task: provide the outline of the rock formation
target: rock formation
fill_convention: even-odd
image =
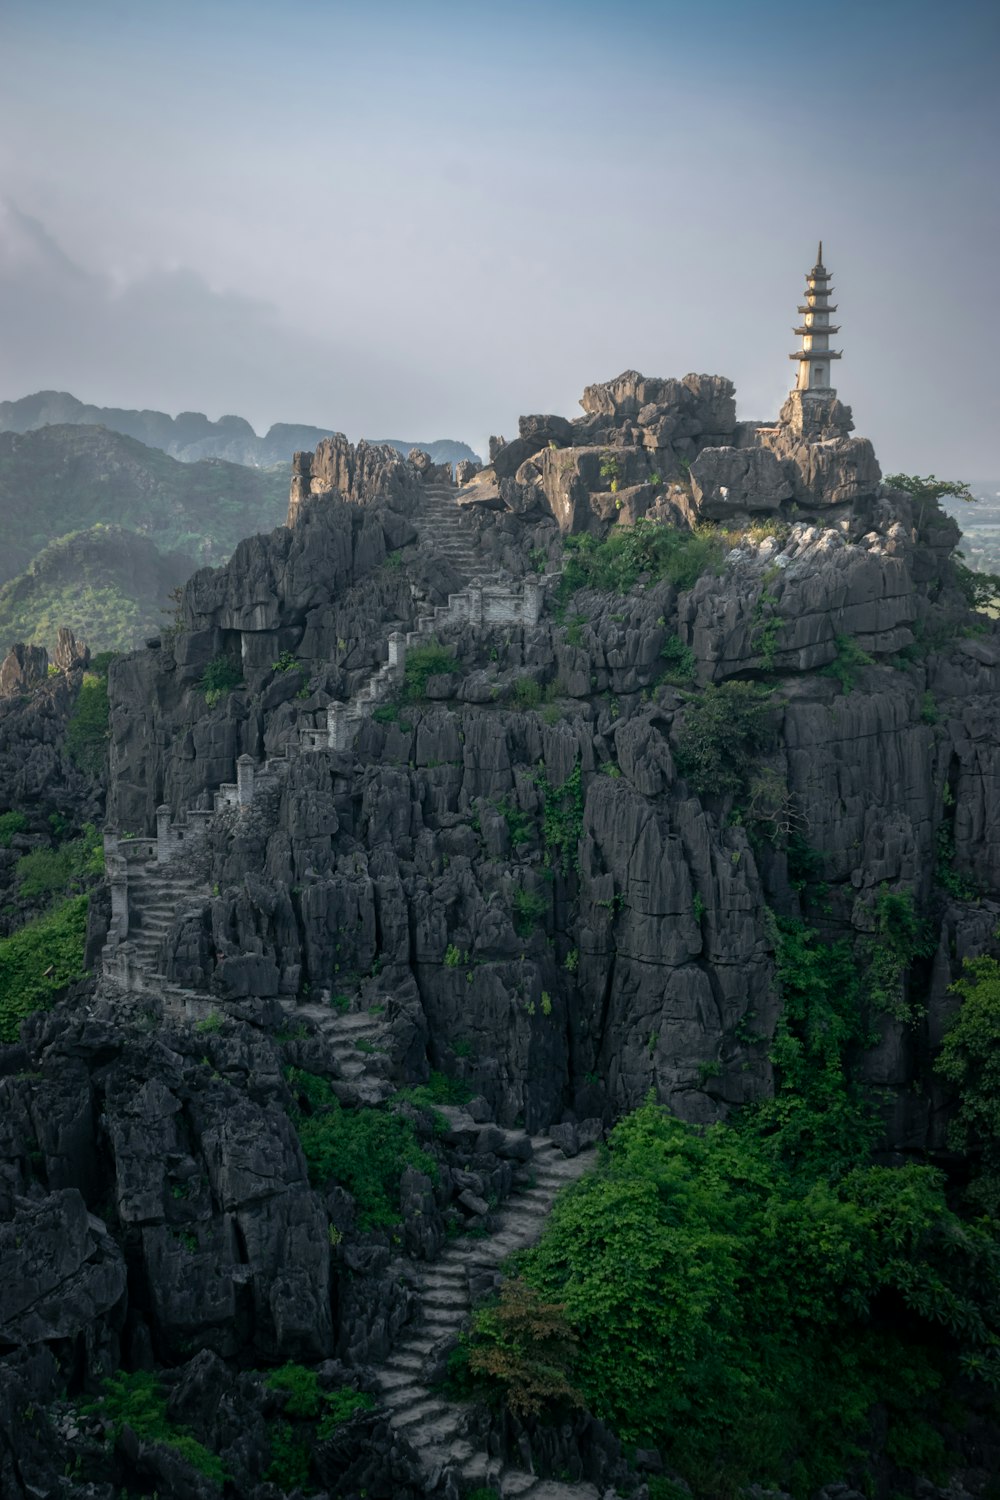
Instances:
[[[241,542],[229,564],[189,579],[175,630],[112,665],[107,844],[113,899],[105,978],[26,1024],[23,1041],[0,1056],[6,1132],[0,1172],[15,1297],[3,1311],[0,1470],[17,1500],[30,1492],[9,1458],[16,1402],[94,1387],[109,1367],[169,1368],[172,1411],[194,1410],[222,1360],[248,1371],[295,1360],[317,1365],[331,1390],[353,1383],[388,1402],[389,1416],[364,1418],[318,1460],[327,1494],[354,1494],[366,1443],[369,1494],[456,1496],[469,1477],[521,1472],[527,1453],[478,1447],[447,1413],[447,1451],[430,1466],[399,1390],[436,1378],[448,1345],[418,1337],[455,1268],[410,1280],[395,1254],[434,1263],[449,1231],[497,1229],[499,1204],[523,1191],[541,1131],[569,1157],[652,1091],[685,1120],[707,1124],[772,1091],[771,1043],[782,1007],[775,971],[775,918],[802,915],[869,952],[882,891],[907,893],[935,934],[936,953],[905,979],[927,1010],[919,1025],[885,1011],[863,1067],[883,1093],[884,1152],[941,1154],[948,1106],[929,1070],[961,959],[983,950],[1000,914],[996,798],[1000,645],[992,622],[969,611],[951,523],[883,484],[873,452],[837,399],[792,394],[775,425],[736,422],[733,384],[717,375],[651,380],[633,371],[584,391],[582,417],[528,416],[481,470],[463,469],[445,522],[448,477],[426,456],[332,437],[294,459],[288,526]],[[437,1128],[412,1102],[403,1106],[434,1166],[404,1175],[396,1236],[366,1228],[348,1191],[311,1181],[294,1122],[301,1112],[295,1069],[326,1080],[347,1112],[448,1079],[468,1102]],[[249,1434],[242,1450],[221,1416],[190,1417],[259,1500],[276,1494],[262,1478],[266,1398],[247,1374],[234,1401]],[[755,705],[754,734],[703,771],[690,748],[701,708],[735,684]],[[611,1439],[584,1426],[570,1485],[516,1492],[585,1495],[588,1479],[643,1493]],[[170,1456],[128,1439],[96,1469],[107,1492],[140,1459],[150,1483],[168,1483]],[[600,589],[572,573],[603,546],[633,569]],[[662,567],[641,547],[669,533],[669,547],[702,546],[694,574]],[[33,671],[23,653],[5,673],[19,694]],[[330,727],[353,705],[355,730],[340,740]],[[508,591],[491,617],[489,587]],[[55,1309],[52,1287],[74,1289]]]

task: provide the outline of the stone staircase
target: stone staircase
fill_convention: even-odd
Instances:
[[[450,1243],[437,1260],[419,1265],[409,1278],[420,1302],[420,1317],[374,1374],[392,1425],[419,1451],[429,1491],[447,1467],[457,1472],[464,1484],[491,1488],[502,1497],[528,1497],[532,1500],[599,1500],[598,1491],[591,1485],[549,1481],[486,1454],[465,1433],[469,1408],[442,1395],[426,1383],[425,1370],[429,1357],[442,1341],[459,1333],[471,1315],[470,1278],[497,1272],[510,1255],[533,1244],[539,1237],[558,1190],[580,1177],[593,1159],[589,1154],[566,1159],[548,1137],[531,1137],[534,1155],[522,1170],[525,1184],[516,1188],[500,1213],[497,1231],[487,1239],[461,1238]]]
[[[380,1011],[343,1011],[316,1003],[299,1003],[286,1006],[290,1020],[307,1020],[313,1023],[336,1062],[339,1078],[330,1081],[330,1087],[341,1103],[351,1106],[369,1106],[382,1104],[396,1092],[388,1078],[389,1064],[384,1045],[389,1032]]]
[[[421,509],[412,518],[422,543],[445,558],[466,582],[480,571],[481,555],[471,529],[464,521],[456,499],[457,490],[447,483],[425,485]]]

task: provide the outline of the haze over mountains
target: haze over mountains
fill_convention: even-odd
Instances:
[[[294,451],[314,448],[320,439],[334,434],[335,429],[290,423],[274,423],[263,437],[259,437],[249,422],[237,415],[225,415],[214,422],[201,412],[185,411],[174,417],[160,411],[91,406],[67,392],[41,391],[17,400],[0,402],[0,432],[26,433],[49,425],[100,425],[161,450],[185,463],[216,457],[232,463],[258,467],[288,464]],[[478,458],[465,442],[445,439],[428,442],[378,438],[406,454],[413,446],[425,449],[436,463]]]

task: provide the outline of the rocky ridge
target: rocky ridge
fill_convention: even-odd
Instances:
[[[203,814],[201,866],[186,860],[178,901],[147,904],[144,994],[123,994],[106,980],[90,1018],[37,1017],[16,1065],[90,1070],[103,1119],[131,1110],[114,1170],[120,1222],[142,1230],[132,1261],[141,1295],[123,1311],[114,1237],[71,1229],[64,1190],[96,1202],[82,1147],[45,1149],[47,1198],[32,1175],[29,1126],[19,1124],[5,1157],[18,1163],[17,1191],[61,1215],[97,1289],[79,1319],[101,1360],[181,1361],[185,1337],[232,1360],[236,1342],[266,1360],[339,1358],[387,1400],[392,1431],[439,1415],[452,1460],[441,1467],[415,1442],[405,1480],[420,1494],[498,1478],[504,1493],[555,1493],[462,1449],[450,1408],[422,1407],[415,1291],[459,1285],[440,1214],[492,1219],[488,1199],[460,1174],[472,1174],[505,1199],[516,1172],[503,1147],[546,1130],[567,1143],[637,1104],[651,1087],[685,1119],[708,1122],[771,1089],[768,1047],[779,1013],[771,913],[818,916],[828,934],[872,937],[880,889],[910,891],[939,939],[920,974],[927,1019],[915,1026],[886,1014],[865,1064],[869,1082],[887,1091],[884,1150],[940,1152],[947,1107],[926,1065],[951,1006],[947,985],[998,924],[993,805],[999,653],[990,624],[969,615],[949,522],[883,486],[869,444],[850,437],[850,414],[836,402],[813,408],[792,397],[776,425],[736,424],[730,383],[714,376],[652,382],[630,372],[584,393],[584,418],[533,417],[454,493],[427,462],[337,443],[295,460],[289,528],[243,542],[227,568],[199,573],[187,584],[178,631],[113,667],[110,817],[117,837],[150,835],[159,815]],[[409,1289],[397,1277],[388,1246],[359,1240],[342,1197],[310,1189],[292,1137],[278,1057],[325,1075],[351,1109],[441,1073],[467,1085],[487,1138],[446,1135],[446,1187],[409,1181],[403,1192],[404,1241],[421,1268]],[[719,560],[687,583],[640,571],[625,590],[567,590],[555,574],[564,536],[621,537],[646,520],[719,526]],[[697,692],[732,682],[767,686],[769,739],[738,793],[697,785],[683,750]],[[128,1135],[152,1117],[170,1137],[142,1139],[140,1154],[194,1180],[203,1153],[208,1181],[184,1215],[202,1258],[182,1289],[183,1261],[161,1233],[173,1210],[156,1189],[132,1212],[124,1172]],[[426,618],[449,661],[414,694],[384,695],[385,715],[361,717],[350,744],[329,745],[329,719],[383,675],[393,633],[419,648]],[[490,623],[449,604],[481,567],[513,593],[550,571],[541,614]],[[254,1301],[227,1289],[225,1221],[238,1217]],[[331,1312],[322,1224],[346,1230],[341,1263],[350,1267]],[[242,669],[239,684],[210,705],[200,682],[220,656]],[[240,803],[240,758],[284,767]],[[104,1094],[108,1048],[133,1048],[127,1081]],[[73,1332],[35,1322],[16,1342],[57,1349]],[[146,1014],[163,1030],[158,1052],[121,1026]],[[274,1235],[294,1238],[296,1275],[289,1286]],[[11,1070],[17,1121],[39,1107]],[[445,502],[466,511],[460,530],[439,524]],[[207,1083],[193,1068],[200,1047],[218,1076]],[[810,882],[825,884],[824,911],[810,905]],[[172,984],[186,1003],[162,1019]],[[267,1163],[239,1160],[250,1137]],[[273,1043],[294,1020],[305,1034]],[[686,651],[687,680],[668,669]],[[282,1189],[255,1198],[262,1176]],[[59,1140],[73,1136],[60,1103]]]

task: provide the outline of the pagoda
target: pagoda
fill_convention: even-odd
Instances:
[[[792,331],[802,337],[802,347],[788,357],[799,362],[796,390],[805,393],[813,392],[827,396],[834,394],[830,374],[831,361],[841,359],[841,353],[829,349],[830,335],[839,332],[839,325],[830,324],[830,315],[838,309],[829,303],[831,277],[824,267],[822,259],[822,241],[819,241],[816,265],[807,273],[806,302],[797,309],[803,317],[803,323]]]

